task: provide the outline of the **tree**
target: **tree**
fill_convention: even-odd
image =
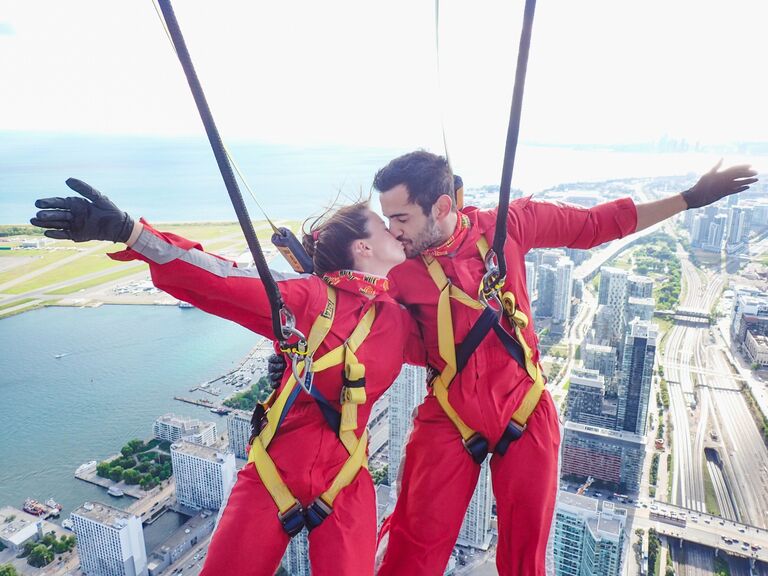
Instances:
[[[48,564],[53,560],[54,554],[48,547],[43,544],[37,544],[32,550],[29,556],[28,561],[29,564],[34,567],[41,567]]]
[[[97,475],[101,477],[108,478],[110,469],[112,467],[110,462],[104,461],[97,465]]]
[[[109,478],[114,481],[117,482],[121,480],[124,469],[120,466],[115,466],[110,468],[109,473]]]
[[[2,564],[0,567],[0,576],[19,576],[17,571],[12,564]]]
[[[139,483],[141,478],[141,473],[134,469],[128,469],[123,472],[122,479],[128,484],[134,485]]]

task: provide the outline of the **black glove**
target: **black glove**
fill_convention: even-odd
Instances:
[[[280,385],[287,366],[287,362],[284,355],[274,353],[268,357],[267,378],[273,389],[277,389]]]
[[[722,160],[709,171],[703,175],[695,185],[682,193],[689,209],[697,208],[709,205],[726,196],[747,190],[750,184],[757,182],[756,172],[747,165],[734,166],[718,173]]]
[[[128,214],[122,211],[104,195],[81,180],[71,178],[65,181],[70,188],[86,198],[70,197],[63,198],[59,197],[39,199],[34,203],[37,208],[44,208],[29,221],[32,225],[51,229],[44,232],[45,237],[57,239],[70,239],[76,242],[83,242],[93,240],[106,240],[116,242],[127,242],[133,230],[134,221]]]

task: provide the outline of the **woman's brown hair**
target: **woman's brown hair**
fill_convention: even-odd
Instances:
[[[357,202],[334,211],[329,210],[311,222],[308,230],[303,227],[302,244],[313,261],[315,274],[322,275],[330,271],[354,268],[354,260],[352,255],[351,246],[354,241],[370,237],[368,226],[369,202]]]

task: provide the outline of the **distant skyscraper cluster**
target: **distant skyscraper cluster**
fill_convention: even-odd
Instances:
[[[690,243],[692,247],[705,251],[719,253],[724,249],[729,254],[735,254],[745,251],[750,232],[755,229],[768,225],[768,203],[758,197],[750,197],[745,195],[729,195],[727,202],[720,202],[700,209],[684,212],[684,224],[690,235]]]
[[[574,367],[571,373],[562,443],[562,473],[565,478],[582,482],[590,477],[617,491],[630,492],[639,490],[645,451],[645,437],[658,329],[651,322],[655,306],[653,296],[653,281],[648,277],[630,274],[627,270],[603,265],[600,271],[597,307],[593,325],[581,345],[581,366]]]
[[[574,261],[566,255],[566,250],[535,250],[526,255],[526,282],[534,313],[540,325],[545,318],[551,330],[554,334],[562,334],[566,332],[571,319],[575,285],[573,276]]]

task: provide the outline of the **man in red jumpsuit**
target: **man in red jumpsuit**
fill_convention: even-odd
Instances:
[[[393,160],[377,174],[373,186],[379,191],[383,214],[389,219],[391,232],[403,243],[409,259],[389,273],[396,287],[396,298],[407,306],[419,324],[427,351],[428,364],[439,373],[445,365],[438,348],[438,288],[419,255],[426,254],[438,260],[451,284],[474,296],[487,269],[475,244],[482,234],[492,244],[496,218],[496,210],[456,209],[453,174],[444,158],[419,150]],[[431,391],[419,407],[405,452],[400,493],[393,514],[386,523],[388,544],[378,576],[442,575],[456,540],[481,469],[463,448],[460,434]],[[707,205],[728,194],[740,192],[756,181],[755,173],[745,165],[718,172],[719,164],[691,189],[662,200],[636,205],[629,197],[588,208],[519,199],[509,203],[505,254],[508,270],[503,290],[515,294],[518,309],[532,320],[530,302],[526,289],[524,257],[530,249],[564,247],[586,249],[640,230],[684,210]],[[504,456],[493,455],[490,462],[493,489],[497,505],[499,539],[496,557],[500,575],[544,575],[547,545],[556,495],[560,433],[557,413],[549,393],[544,390],[520,438],[510,444]],[[484,436],[492,453],[517,407],[532,384],[532,378],[509,355],[495,334],[486,335],[449,387],[449,402],[468,426]],[[455,343],[463,341],[480,312],[450,298]],[[523,330],[524,339],[533,350],[533,361],[538,362],[537,341],[532,321]],[[506,318],[501,323],[512,332]]]

